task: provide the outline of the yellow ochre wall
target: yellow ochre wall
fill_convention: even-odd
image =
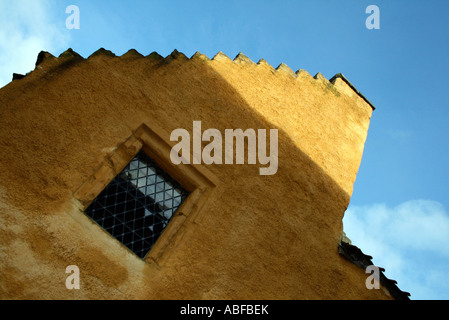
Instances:
[[[199,53],[189,58],[176,51],[164,58],[154,53],[145,57],[133,50],[120,57],[101,49],[86,60],[69,49],[57,59],[48,53],[40,53],[36,69],[23,79],[14,81],[0,90],[0,299],[390,299],[385,290],[369,290],[365,288],[366,273],[338,254],[338,245],[342,232],[342,219],[349,202],[362,154],[373,108],[339,77],[332,84],[321,75],[313,77],[305,71],[292,72],[285,64],[275,69],[263,60],[255,63],[240,54],[234,61],[221,53],[210,59]],[[145,261],[141,260],[82,213],[88,204],[141,147],[165,169],[188,185],[195,195],[173,220]],[[185,165],[177,167],[169,163],[170,133],[178,127],[192,132],[192,121],[202,121],[202,129],[215,128],[224,134],[225,129],[279,129],[279,170],[274,176],[259,176],[259,165]],[[80,290],[68,290],[65,285],[68,265],[79,266],[81,286]]]

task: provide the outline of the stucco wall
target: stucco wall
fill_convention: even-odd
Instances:
[[[58,59],[46,54],[34,71],[22,80],[12,82],[0,91],[0,298],[29,299],[213,299],[217,298],[242,299],[389,299],[384,290],[366,290],[364,271],[340,257],[337,249],[342,229],[342,218],[349,201],[362,155],[372,108],[338,78],[335,86],[319,75],[316,80],[304,71],[295,74],[286,68],[275,69],[262,60],[258,65],[242,58],[233,61],[221,54],[210,60],[199,53],[190,59],[176,52],[165,59],[154,54],[144,57],[133,50],[121,57],[112,57],[104,52],[84,60],[68,51]],[[85,205],[75,193],[95,175],[109,157],[143,125],[158,128],[160,137],[168,143],[170,132],[178,127],[191,131],[193,120],[202,121],[202,129],[279,129],[279,170],[272,176],[259,176],[259,165],[198,165],[217,181],[200,208],[194,207],[195,214],[187,217],[165,248],[161,258],[140,260],[82,213]],[[67,265],[76,265],[80,268],[81,290],[68,290],[65,286]]]

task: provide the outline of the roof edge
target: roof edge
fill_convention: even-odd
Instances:
[[[329,81],[332,83],[334,83],[337,78],[339,78],[345,82],[353,91],[363,99],[366,103],[370,105],[374,112],[375,108],[376,109],[374,105],[359,91],[356,88],[342,73],[338,73],[332,77]]]
[[[339,254],[362,269],[365,269],[369,266],[375,265],[372,262],[373,257],[365,254],[356,246],[344,241],[340,241],[338,248]],[[384,274],[385,268],[378,267],[380,271],[380,281],[381,285],[385,287],[394,299],[399,300],[409,300],[410,293],[400,290],[397,285],[397,281],[387,278]]]
[[[281,63],[277,68],[272,67],[265,59],[260,59],[259,62],[255,63],[241,52],[232,60],[227,55],[220,51],[211,59],[197,51],[190,59],[176,49],[165,58],[156,52],[153,52],[147,56],[144,56],[134,49],[131,49],[121,56],[116,56],[112,51],[100,48],[89,56],[87,59],[93,58],[97,56],[105,56],[114,58],[119,57],[133,57],[148,58],[159,61],[163,61],[167,63],[177,59],[186,60],[195,59],[199,58],[203,60],[221,61],[223,60],[240,64],[265,65],[271,67],[273,71],[290,75],[294,78],[297,78],[306,70],[300,69],[295,72],[289,67],[285,63]],[[56,57],[49,52],[41,51],[39,54],[35,65],[37,67],[43,62],[51,59],[58,60],[61,58],[67,58],[79,60],[84,60],[86,59],[70,48]],[[355,87],[342,73],[338,73],[328,80],[319,72],[314,78],[316,80],[320,79],[335,85],[335,81],[339,78],[370,106],[374,111],[375,109],[373,104],[359,91]],[[13,80],[19,80],[25,77],[26,75],[13,74]]]

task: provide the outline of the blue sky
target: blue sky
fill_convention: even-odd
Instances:
[[[85,58],[102,46],[119,55],[133,48],[145,55],[155,51],[165,56],[176,49],[191,57],[197,50],[212,58],[220,50],[233,59],[240,51],[256,62],[262,57],[275,67],[283,61],[294,70],[304,69],[313,75],[320,72],[329,79],[340,71],[376,106],[350,206],[344,220],[344,228],[350,239],[366,253],[374,256],[374,263],[385,268],[387,277],[396,279],[401,289],[412,293],[412,299],[449,299],[449,212],[448,188],[449,174],[449,92],[447,85],[449,70],[449,2],[444,0],[417,1],[413,0],[374,0],[244,1],[101,1],[0,0],[0,87],[8,83],[13,72],[25,73],[33,69],[39,51],[45,50],[57,55],[71,47]],[[369,30],[365,27],[366,7],[373,4],[380,8],[380,30]],[[73,4],[80,8],[80,30],[66,29],[66,7]]]

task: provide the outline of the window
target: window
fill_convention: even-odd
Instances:
[[[154,263],[160,266],[164,265],[168,253],[176,249],[175,242],[180,240],[194,222],[199,222],[204,218],[207,208],[207,204],[214,196],[216,188],[221,182],[205,165],[172,164],[170,154],[173,145],[170,141],[170,136],[154,122],[150,124],[143,123],[137,127],[130,136],[108,151],[102,151],[103,159],[100,164],[91,167],[92,172],[74,192],[72,201],[77,210],[72,210],[68,213],[89,231],[93,223],[110,234],[104,231],[105,238],[98,241],[105,241],[112,235],[144,261]]]
[[[88,216],[138,256],[144,259],[180,206],[189,194],[183,187],[155,164],[144,152],[140,151],[131,161],[94,200],[85,211]]]

